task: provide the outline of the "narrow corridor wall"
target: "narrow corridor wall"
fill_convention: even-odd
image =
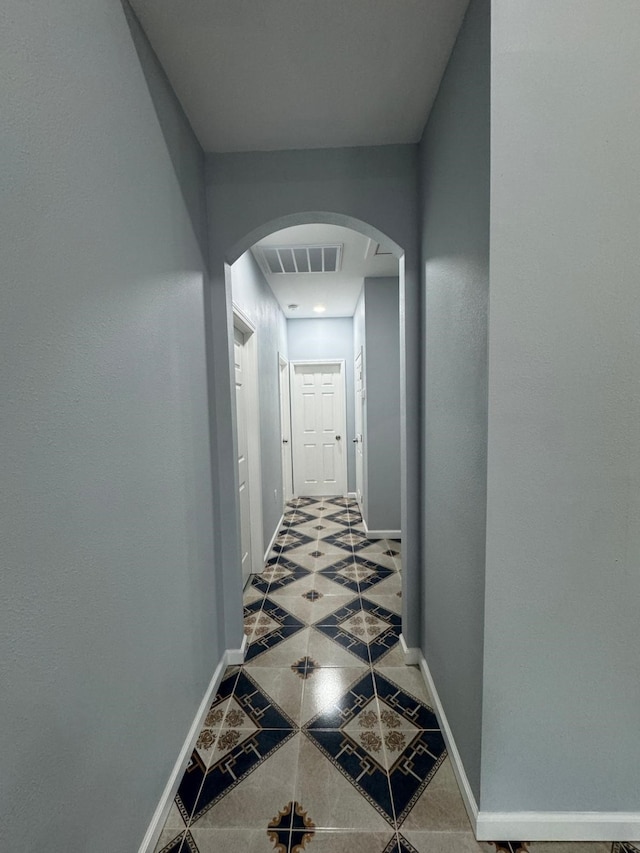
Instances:
[[[488,498],[482,808],[499,811],[635,812],[639,826],[638,777],[640,758],[640,659],[638,652],[638,603],[640,599],[640,339],[639,241],[640,203],[640,60],[640,4],[626,0],[564,0],[494,0],[492,13],[491,292],[490,302]]]
[[[144,69],[155,79],[151,95],[121,5],[107,0],[53,0],[38,4],[5,0],[0,35],[0,108],[2,127],[0,342],[2,417],[0,569],[0,718],[2,848],[25,851],[132,851],[138,848],[221,654],[213,533],[203,298],[207,269],[197,240],[207,227],[200,207],[203,157],[158,67]],[[170,153],[156,108],[175,132]]]
[[[421,391],[422,418],[423,606],[424,612],[422,646],[476,799],[480,796],[485,548],[487,417],[487,316],[489,277],[489,124],[490,0],[471,0],[420,145],[422,265],[423,383]]]

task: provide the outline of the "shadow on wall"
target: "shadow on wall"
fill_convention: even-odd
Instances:
[[[127,0],[121,0],[124,13],[148,88],[173,167],[200,250],[204,262],[208,267],[208,245],[204,164],[204,153],[177,98],[169,81],[133,10]]]

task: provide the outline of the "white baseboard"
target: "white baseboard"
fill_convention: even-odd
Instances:
[[[640,812],[495,812],[479,811],[476,827],[477,840],[494,840],[498,838],[525,838],[530,841],[608,841],[624,839],[630,842],[637,842],[640,838]]]
[[[404,638],[404,636],[401,632],[400,637],[400,644],[406,665],[419,665],[422,656],[420,648],[408,647]]]
[[[152,853],[156,845],[167,818],[183,775],[188,763],[205,718],[221,683],[226,667],[230,664],[229,659],[230,652],[226,650],[217,666],[185,739],[161,797],[139,849],[137,853]],[[232,655],[240,650],[231,650]]]
[[[245,633],[240,648],[236,649],[228,649],[226,652],[226,663],[228,666],[235,665],[242,665],[244,662],[248,640],[247,636]]]
[[[434,702],[436,715],[438,719],[461,793],[475,836],[480,841],[494,841],[498,839],[524,839],[528,841],[575,842],[625,840],[634,843],[640,840],[640,812],[492,812],[479,810],[435,685],[425,658],[420,653],[420,668]]]
[[[348,498],[357,499],[357,493],[355,492],[347,492],[347,496]]]
[[[434,682],[425,658],[420,653],[420,669],[424,678],[435,705],[434,709],[441,729],[466,810],[475,834],[479,812],[477,803],[466,774],[465,769]],[[522,838],[526,836],[496,836],[492,840],[499,837],[514,838]]]
[[[369,539],[384,539],[388,538],[399,539],[401,538],[401,530],[375,530],[369,529],[366,521],[363,515],[363,523],[365,534]]]
[[[265,564],[273,547],[275,540],[282,525],[284,517],[284,512],[283,512],[275,528],[273,535],[265,552],[263,561]]]

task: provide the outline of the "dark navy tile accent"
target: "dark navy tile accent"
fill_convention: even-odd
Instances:
[[[298,674],[301,678],[305,680],[311,676],[312,676],[315,670],[319,668],[319,664],[307,656],[300,659],[291,665],[291,670]]]
[[[439,730],[437,719],[432,709],[410,694],[406,692],[396,684],[378,672],[374,672],[374,676],[377,696],[396,712],[408,725],[427,730]]]
[[[417,849],[405,838],[399,833],[398,840],[398,853],[418,853]]]
[[[375,687],[371,672],[367,672],[359,677],[347,688],[341,696],[336,699],[332,706],[314,717],[303,727],[308,733],[324,729],[338,729],[346,725],[354,719],[364,707],[370,704],[375,695]]]
[[[352,552],[370,544],[370,540],[368,540],[364,534],[358,531],[350,529],[345,530],[325,537],[322,540],[324,544],[331,544],[345,551]]]
[[[276,565],[278,570],[284,574],[280,577],[273,577],[271,572],[253,576],[251,582],[254,587],[265,593],[270,590],[272,592],[285,587],[311,573],[309,569],[304,568],[294,561],[281,555],[274,563],[268,563],[266,568],[270,568]]]
[[[225,679],[220,689],[218,702],[232,697],[250,719],[254,729],[239,733],[240,738],[233,749],[223,752],[221,758],[206,767],[198,754],[194,751],[181,781],[175,801],[177,806],[186,822],[192,814],[196,820],[261,764],[276,750],[290,739],[297,729],[293,721],[256,683],[245,671],[240,671],[236,678]]]
[[[323,624],[315,623],[313,627],[331,639],[342,648],[348,651],[364,663],[370,663],[369,650],[369,644],[340,626],[353,616],[358,616],[361,612],[360,598],[354,598],[352,602],[339,608],[329,615],[318,621]]]
[[[385,608],[363,597],[343,606],[314,624],[314,628],[329,637],[340,646],[353,654],[364,662],[376,663],[398,643],[401,626],[401,617]],[[350,621],[360,610],[364,620],[370,615],[388,626],[376,636],[368,636],[361,633],[357,635]]]
[[[183,853],[198,853],[198,849],[190,833],[181,831],[176,837],[171,840],[168,844],[161,849],[160,853]]]
[[[318,503],[320,503],[322,499],[315,498],[311,497],[300,497],[291,503],[295,506],[300,507],[309,506]]]
[[[299,853],[303,850],[314,835],[315,823],[307,814],[302,805],[295,801],[289,803],[278,815],[269,822],[267,829],[267,834],[270,840],[275,846],[275,853]]]
[[[265,616],[271,623],[264,626],[264,633],[260,636],[254,634],[254,639],[247,648],[244,661],[249,661],[268,651],[287,639],[293,636],[306,627],[305,623],[280,606],[272,602],[268,597],[261,601],[245,606],[245,617],[251,613],[261,614],[257,617]]]
[[[282,554],[304,545],[308,544],[314,541],[312,538],[302,533],[294,528],[289,528],[280,532],[273,545],[273,551]]]
[[[323,516],[323,520],[325,520],[334,524],[339,524],[346,528],[349,528],[351,521],[349,512],[346,510],[342,510]]]
[[[314,602],[322,598],[323,594],[316,590],[310,590],[300,596],[312,602]]]
[[[339,558],[334,562],[317,573],[326,577],[336,583],[356,593],[359,593],[359,587],[356,574],[354,568],[354,560],[352,554],[349,557]]]
[[[283,519],[284,525],[292,525],[294,526],[315,520],[315,516],[306,513],[298,508],[291,508],[284,514]]]
[[[239,673],[233,692],[232,698],[247,716],[253,725],[263,729],[291,729],[297,727],[294,722],[258,685],[245,670]]]
[[[440,731],[418,731],[389,769],[389,780],[397,823],[400,826],[437,771],[447,755],[443,737]]]
[[[387,774],[383,767],[373,762],[368,752],[341,730],[324,729],[306,732],[309,738],[331,762],[390,824],[394,826],[394,815]]]
[[[193,818],[194,822],[197,820],[268,758],[272,754],[294,736],[295,731],[283,728],[281,729],[266,729],[248,733],[235,747],[230,753],[225,754],[223,759],[209,766],[204,772],[194,775],[193,782],[200,776],[202,786],[199,791],[187,790],[180,786],[179,794],[187,806],[186,798],[190,793],[195,796],[196,802]]]
[[[640,847],[637,846],[629,842],[614,842],[612,846],[612,853],[640,853]]]
[[[375,560],[366,558],[355,554],[353,559],[356,565],[360,570],[358,574],[360,591],[365,592],[395,573],[393,569],[389,569],[376,563]]]

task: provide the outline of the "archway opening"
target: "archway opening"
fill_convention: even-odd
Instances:
[[[389,411],[394,410],[397,415],[398,449],[396,454],[397,464],[398,494],[396,505],[398,521],[392,526],[371,528],[363,511],[363,501],[354,480],[356,473],[356,439],[362,439],[363,432],[355,429],[356,403],[356,383],[355,379],[357,348],[352,344],[348,356],[343,359],[346,371],[347,362],[353,377],[351,383],[351,394],[346,403],[350,421],[342,448],[350,447],[343,454],[348,456],[346,486],[340,495],[333,496],[344,499],[346,513],[342,520],[349,519],[349,501],[356,500],[351,505],[351,520],[356,522],[346,527],[350,535],[343,538],[343,545],[348,541],[352,547],[344,553],[366,559],[360,552],[367,548],[373,553],[380,555],[380,560],[397,565],[401,563],[400,550],[402,541],[406,535],[400,520],[404,514],[400,511],[403,503],[407,501],[406,482],[400,462],[402,445],[406,442],[406,413],[404,407],[404,396],[399,393],[405,382],[405,361],[402,356],[404,333],[404,253],[402,248],[373,226],[345,215],[313,211],[293,214],[269,221],[249,233],[225,252],[225,281],[230,353],[233,349],[234,329],[238,324],[232,318],[243,312],[251,318],[262,314],[257,306],[247,301],[246,283],[238,285],[240,267],[244,267],[244,274],[251,266],[254,279],[261,276],[264,282],[269,286],[268,278],[277,275],[264,253],[266,249],[276,247],[287,235],[288,229],[298,229],[302,226],[317,227],[325,226],[350,230],[359,238],[361,246],[366,245],[370,256],[378,262],[384,257],[387,262],[384,276],[365,276],[375,285],[377,279],[396,279],[396,311],[395,326],[397,369],[397,377],[393,384],[393,392],[397,394],[397,403],[388,406]],[[289,358],[289,335],[286,342],[270,346],[274,351],[266,356],[265,362],[273,376],[271,382],[264,382],[262,377],[257,377],[256,386],[261,394],[271,393],[270,406],[262,407],[272,411],[271,417],[263,412],[260,418],[261,426],[260,444],[263,458],[260,467],[262,475],[261,480],[253,486],[261,490],[263,527],[262,537],[257,537],[264,549],[264,558],[268,567],[277,565],[279,556],[282,563],[290,553],[292,562],[296,549],[291,537],[275,542],[284,517],[287,513],[287,490],[285,484],[286,471],[281,459],[275,459],[274,448],[288,438],[284,434],[281,386],[283,372],[282,367],[285,362],[291,378],[291,362],[314,360],[308,358],[298,359],[299,355],[319,354],[308,349],[302,353],[298,347],[293,351],[296,358]],[[303,323],[314,324],[320,318],[308,316],[308,305],[303,309],[304,316],[295,317],[287,308],[292,304],[301,304],[297,300],[293,303],[272,298],[272,304],[278,303],[285,325],[290,323],[290,328],[301,327]],[[236,503],[235,531],[236,549],[240,564],[244,555],[242,510],[239,499]],[[234,441],[234,458],[238,458],[238,410],[231,383],[231,406]],[[288,262],[293,263],[295,272],[300,273],[301,254],[296,261],[294,253],[279,257],[281,282],[285,280],[286,272],[284,268]],[[402,586],[397,599],[405,598],[414,592],[407,583],[408,577],[406,572],[401,572]],[[302,494],[294,479],[291,484],[291,495],[298,499],[312,497]],[[237,493],[242,484],[236,467],[234,474],[234,485]],[[289,506],[290,518],[295,510],[304,513],[301,505]],[[338,355],[335,349],[333,353],[320,353],[325,360]],[[335,311],[330,311],[329,316],[323,319],[339,320]],[[354,320],[354,309],[347,317],[353,326]],[[230,371],[235,372],[235,360],[230,360]],[[300,335],[294,336],[296,348],[300,345]],[[313,551],[324,557],[319,544]],[[372,352],[379,356],[379,348],[372,347]],[[393,270],[389,270],[388,261],[393,260]],[[314,296],[311,300],[314,304],[319,300]],[[279,485],[273,486],[274,476]],[[263,435],[265,427],[270,436]],[[360,519],[355,513],[358,508],[360,512]],[[331,563],[327,563],[324,569],[330,568]],[[310,269],[301,272],[312,274]],[[261,332],[258,328],[257,335],[259,340]],[[388,552],[383,558],[382,549]],[[244,285],[244,297],[240,294]],[[310,257],[307,253],[307,261],[311,263]],[[297,467],[292,459],[292,468]],[[246,545],[247,537],[245,532],[244,541]],[[293,239],[292,246],[298,244]],[[374,414],[373,423],[377,426]],[[307,325],[306,332],[312,326]],[[367,540],[375,544],[367,544]]]

